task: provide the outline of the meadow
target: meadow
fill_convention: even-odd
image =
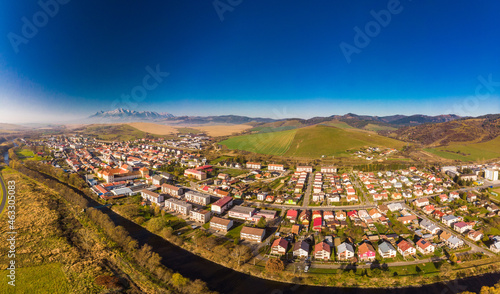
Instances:
[[[374,133],[352,129],[342,129],[335,127],[331,127],[320,125],[308,127],[298,130],[290,147],[284,156],[297,157],[319,157],[324,156],[344,156],[349,155],[349,150],[357,149],[370,146],[398,148],[404,147],[405,143],[400,141],[378,135]]]
[[[260,154],[281,155],[285,154],[294,138],[297,129],[278,132],[263,133],[239,136],[233,137],[219,143],[226,146],[230,149],[244,150]]]
[[[278,155],[282,155],[292,157],[298,157],[317,158],[323,156],[344,156],[349,155],[349,150],[372,146],[398,148],[404,147],[405,143],[400,141],[378,135],[370,132],[354,129],[333,127],[322,125],[317,125],[298,129],[277,132],[247,135],[234,137],[220,143],[226,146],[230,149],[244,150],[261,154]]]
[[[448,159],[464,161],[475,161],[486,160],[500,157],[500,136],[494,139],[486,142],[478,143],[465,144],[461,143],[453,143],[449,145],[440,147],[430,148],[424,150],[435,155]]]

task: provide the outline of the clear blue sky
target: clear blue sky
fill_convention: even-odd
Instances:
[[[100,110],[106,111],[118,107],[171,113],[175,115],[214,115],[231,114],[277,118],[326,116],[351,112],[370,115],[455,113],[461,115],[476,115],[499,112],[500,74],[500,2],[494,1],[394,1],[290,1],[232,0],[234,7],[227,7],[228,0],[219,0],[218,12],[212,1],[177,0],[173,1],[62,1],[68,4],[48,5],[49,16],[36,1],[1,1],[0,15],[0,122],[17,122],[54,121],[87,116]],[[362,44],[347,58],[340,48],[342,43],[355,46],[355,26],[365,31],[367,25],[371,30],[368,44]],[[392,6],[391,20],[383,26],[374,25],[372,11],[388,10]],[[146,67],[154,69],[158,66],[163,75],[158,80],[148,79]],[[24,24],[23,19],[38,26],[35,33]],[[486,87],[477,79],[481,76],[487,80],[495,82]],[[121,95],[130,95],[135,86],[136,95],[127,100]],[[144,78],[149,89],[141,92]],[[54,0],[42,0],[43,3],[59,3]],[[145,99],[134,100],[145,93]]]

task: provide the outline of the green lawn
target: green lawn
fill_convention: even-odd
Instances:
[[[210,162],[211,165],[215,165],[222,161],[224,161],[230,158],[233,158],[229,156],[221,156],[211,161]]]
[[[16,269],[16,282],[15,287],[10,286],[6,283],[9,281],[5,270],[3,275],[0,276],[0,293],[61,293],[63,294],[71,292],[68,282],[62,269],[60,263],[49,263],[43,265]]]
[[[244,225],[245,224],[240,224],[242,225],[239,225],[230,230],[226,235],[226,237],[234,239],[240,238],[240,233]]]

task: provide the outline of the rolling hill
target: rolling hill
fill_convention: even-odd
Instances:
[[[404,127],[392,132],[392,136],[400,140],[420,143],[420,144],[434,147],[448,145],[454,143],[474,143],[485,142],[493,139],[500,135],[500,116],[496,115],[473,118],[467,118],[441,123],[433,123],[410,127]]]
[[[323,155],[328,156],[339,156],[346,155],[348,150],[371,146],[383,147],[400,148],[406,144],[400,141],[378,135],[374,133],[360,130],[322,125],[311,126],[290,130],[267,133],[262,133],[232,137],[219,143],[226,146],[230,149],[244,150],[261,154],[282,155],[292,157],[300,157],[317,158]]]
[[[93,135],[102,140],[113,141],[126,141],[149,137],[164,137],[157,135],[152,135],[126,124],[103,124],[101,125],[87,125],[73,130],[74,132],[79,133],[86,135]]]
[[[464,161],[478,161],[491,159],[496,158],[500,158],[500,137],[496,137],[495,139],[484,142],[478,143],[462,143],[454,142],[446,146],[425,149],[425,151],[429,152],[435,155],[448,159]]]
[[[361,131],[353,129],[340,128],[321,125],[317,125],[298,130],[285,156],[296,157],[321,157],[322,155],[329,156],[337,156],[348,155],[347,150],[357,149],[370,146],[383,147],[399,148],[403,147],[406,143],[378,135],[375,133]]]

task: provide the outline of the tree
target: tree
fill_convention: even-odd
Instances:
[[[266,226],[266,221],[264,217],[261,217],[257,223],[256,226],[260,228],[265,228]]]
[[[456,263],[458,259],[457,258],[456,254],[455,253],[451,253],[453,254],[450,254],[449,260],[454,264]]]
[[[284,263],[282,260],[274,258],[269,258],[267,262],[266,263],[266,270],[269,272],[273,273],[280,272],[284,270]]]
[[[237,261],[238,266],[240,266],[243,261],[243,263],[245,262],[249,259],[250,259],[252,255],[251,253],[251,249],[248,247],[244,245],[237,245],[233,250],[231,253],[231,254]]]

